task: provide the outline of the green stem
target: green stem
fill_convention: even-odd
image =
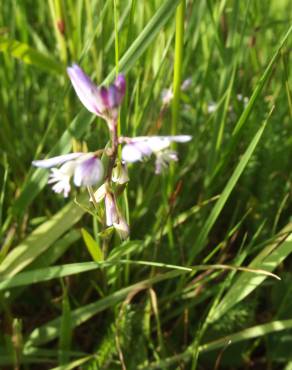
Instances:
[[[115,41],[115,63],[116,75],[118,75],[119,71],[119,47],[118,28],[118,0],[113,0],[114,12],[114,21]],[[121,134],[121,128],[120,113],[118,118],[117,125],[117,136],[119,137]],[[118,154],[120,158],[121,153],[120,150],[120,146],[118,149]]]
[[[182,78],[182,66],[183,52],[184,30],[185,5],[185,0],[181,0],[181,1],[177,8],[176,13],[176,22],[175,45],[174,72],[173,79],[173,89],[172,112],[171,135],[176,135],[178,131],[178,125],[180,109],[181,82]],[[167,195],[169,200],[171,198],[171,194],[173,190],[174,182],[175,168],[172,162],[169,169],[169,177],[167,187]],[[174,245],[174,241],[172,229],[171,210],[170,210],[168,220],[168,240],[171,248],[173,249]],[[171,207],[170,203],[168,207]]]
[[[115,40],[115,58],[116,70],[116,74],[118,74],[119,70],[119,51],[118,32],[118,3],[117,5],[118,0],[113,0],[114,10],[114,22]]]
[[[184,33],[184,28],[185,6],[185,0],[181,0],[181,1],[177,8],[176,13],[176,24],[175,47],[174,72],[173,81],[173,92],[172,111],[172,115],[171,134],[176,136],[177,131],[179,115],[180,101],[181,90],[182,70],[183,47]]]

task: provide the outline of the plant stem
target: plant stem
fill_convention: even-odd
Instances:
[[[181,1],[177,8],[176,13],[176,23],[175,46],[174,73],[173,78],[173,89],[172,112],[171,135],[176,135],[177,133],[179,115],[181,90],[182,70],[183,45],[184,35],[184,28],[185,6],[185,0],[181,0]],[[173,190],[174,180],[174,164],[172,163],[169,169],[169,175],[167,187],[167,195],[170,200],[171,194]],[[174,245],[172,229],[172,222],[171,217],[169,214],[167,225],[168,223],[168,238],[171,249]],[[171,206],[169,200],[169,208]]]
[[[184,35],[184,28],[185,6],[185,0],[181,0],[181,1],[177,8],[176,13],[176,24],[175,47],[174,72],[173,81],[173,90],[172,111],[172,115],[171,134],[176,136],[177,131],[179,115],[180,101],[181,90],[182,70],[183,45]]]

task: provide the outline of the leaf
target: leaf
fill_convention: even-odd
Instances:
[[[75,263],[63,265],[49,267],[43,268],[27,271],[20,273],[15,276],[9,277],[5,279],[1,279],[0,286],[0,291],[17,287],[30,285],[30,284],[42,282],[57,278],[68,276],[97,269],[101,267],[109,265],[110,264],[106,262],[98,264],[94,262],[86,262],[82,263]]]
[[[50,219],[37,228],[19,245],[12,250],[1,263],[0,268],[0,277],[11,277],[23,269],[34,261],[39,256],[51,246],[51,244],[58,240],[60,236],[64,234],[68,230],[82,217],[84,211],[72,202],[70,202]]]
[[[217,349],[224,348],[234,343],[264,336],[271,333],[291,329],[292,327],[292,320],[279,320],[245,329],[237,333],[232,334],[208,343],[204,344],[199,347],[199,352],[205,352]],[[147,364],[147,367],[143,366],[140,366],[139,369],[149,370],[152,369],[160,369],[169,367],[179,362],[188,360],[192,357],[193,353],[193,346],[189,346],[184,352],[151,364]]]
[[[129,70],[143,53],[153,40],[157,36],[161,29],[166,23],[173,15],[180,0],[166,0],[160,7],[153,16],[136,39],[128,49],[119,62],[119,66],[120,70],[125,72]],[[114,78],[116,72],[115,67],[106,79],[106,82]]]
[[[0,51],[9,54],[15,58],[19,59],[26,64],[33,65],[41,69],[46,71],[60,74],[64,74],[64,68],[61,63],[56,61],[50,57],[34,49],[28,45],[24,43],[20,42],[16,40],[6,39],[0,37]]]
[[[199,352],[204,352],[214,350],[220,348],[227,346],[226,345],[248,340],[253,338],[257,338],[271,333],[280,331],[285,330],[292,329],[292,319],[288,320],[281,320],[275,321],[260,325],[255,326],[227,336],[223,338],[218,339],[209,343],[204,344],[199,347]]]
[[[280,265],[285,258],[292,252],[292,224],[289,224],[281,233],[272,244],[268,245],[249,265],[250,268],[263,269],[272,272],[276,267]],[[217,320],[236,304],[240,302],[259,286],[266,278],[266,276],[260,275],[253,275],[249,273],[240,274],[240,275],[228,291],[216,308],[210,320],[212,322]],[[286,238],[288,232],[290,235],[283,241],[283,232]]]
[[[72,334],[71,325],[71,311],[70,304],[66,287],[63,286],[62,312],[60,327],[59,350],[59,363],[62,365],[66,364],[69,360],[69,353],[71,345]]]
[[[91,355],[73,361],[69,363],[56,367],[55,367],[50,370],[70,370],[78,368],[80,368],[80,366],[91,360],[94,357]]]
[[[171,271],[164,274],[161,274],[121,289],[108,296],[98,300],[99,301],[94,302],[71,311],[71,321],[72,329],[80,325],[88,320],[98,313],[108,308],[113,306],[122,300],[130,293],[139,290],[145,289],[159,282],[176,277],[187,272],[185,271]],[[27,349],[28,347],[43,344],[48,342],[58,337],[59,336],[60,318],[59,317],[32,331],[25,345]]]
[[[30,285],[30,284],[42,282],[57,278],[61,278],[68,276],[101,268],[123,264],[128,265],[139,265],[163,268],[182,271],[183,272],[190,272],[210,270],[228,270],[249,272],[255,274],[269,276],[278,279],[278,277],[268,271],[237,266],[219,264],[211,265],[200,265],[189,267],[182,266],[149,261],[136,261],[125,259],[111,259],[111,260],[95,262],[88,262],[74,263],[55,266],[26,271],[23,272],[11,277],[5,278],[0,281],[0,291],[17,287]]]
[[[189,260],[189,264],[191,264],[196,255],[199,253],[204,246],[210,231],[214,225],[229,197],[250,159],[259,142],[265,128],[267,120],[264,123],[257,132],[247,149],[240,160],[232,175],[226,185],[222,193],[214,206],[209,216],[203,226],[196,240],[195,244],[191,250]]]
[[[283,47],[285,44],[292,30],[292,25],[290,27],[282,39],[277,49],[265,70],[259,79],[246,107],[242,113],[236,125],[233,130],[232,135],[230,142],[227,146],[226,150],[223,156],[223,158],[213,172],[212,176],[210,181],[213,181],[223,168],[229,163],[229,159],[232,158],[232,152],[238,142],[240,138],[240,134],[245,126],[258,98],[264,87],[270,75]]]
[[[104,259],[103,253],[99,245],[95,239],[85,230],[87,229],[82,228],[81,231],[83,239],[90,254],[95,262],[99,262],[104,260]]]

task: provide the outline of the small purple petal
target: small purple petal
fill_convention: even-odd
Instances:
[[[98,89],[91,80],[83,71],[77,64],[73,64],[72,67],[68,67],[67,72],[72,83],[74,89],[76,93],[80,100],[87,109],[91,112],[97,115],[101,116],[101,109]]]
[[[105,207],[106,221],[106,225],[108,226],[112,226],[113,224],[118,222],[119,220],[117,208],[113,197],[110,193],[107,193],[105,197]]]
[[[118,75],[118,76],[115,81],[114,84],[110,85],[108,89],[109,101],[109,108],[113,108],[118,107],[121,103],[123,99],[125,93],[126,85],[125,77],[122,75]]]
[[[131,144],[133,145],[141,152],[143,156],[150,156],[152,153],[152,149],[149,145],[148,142],[140,141],[142,142],[138,142]]]
[[[114,84],[122,95],[124,96],[126,88],[126,83],[125,76],[123,74],[119,74],[116,79],[114,83]]]
[[[70,153],[68,154],[58,156],[43,160],[36,160],[32,162],[32,165],[36,167],[44,168],[48,168],[52,167],[57,166],[68,161],[73,160],[79,157],[85,153]]]
[[[102,164],[101,160],[94,156],[82,161],[76,166],[74,174],[74,184],[77,186],[90,186],[95,184],[101,180],[103,176],[104,172],[103,164]]]
[[[109,107],[109,98],[108,89],[106,87],[102,86],[99,91],[100,96],[103,107],[102,111],[103,110],[108,109]]]

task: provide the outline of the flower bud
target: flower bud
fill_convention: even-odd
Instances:
[[[114,223],[113,225],[119,236],[122,240],[124,240],[128,238],[129,234],[129,226],[126,221],[122,216],[119,217],[119,221],[118,223]]]
[[[106,220],[106,224],[107,226],[111,226],[119,222],[119,218],[116,203],[114,197],[111,193],[107,192],[105,196],[105,208]]]
[[[123,162],[122,163],[118,163],[114,169],[113,170],[112,177],[112,181],[118,184],[122,185],[128,182],[129,180],[127,165]]]

